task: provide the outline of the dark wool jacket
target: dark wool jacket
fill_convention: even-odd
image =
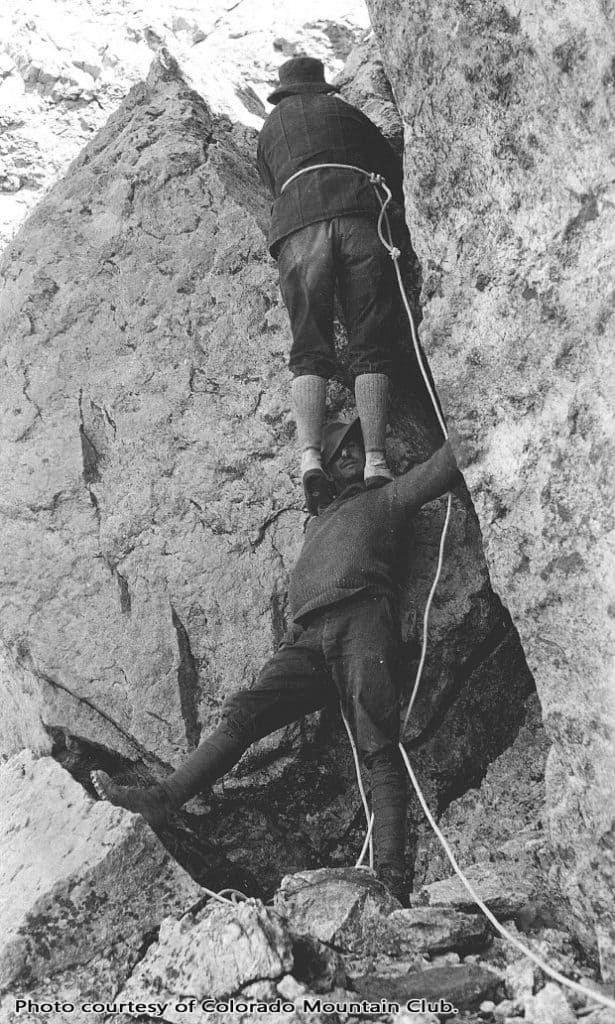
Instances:
[[[309,522],[303,547],[290,579],[289,602],[293,618],[296,622],[315,609],[327,607],[359,593],[396,595],[396,570],[399,564],[401,549],[408,537],[408,516],[458,484],[462,479],[448,443],[440,448],[429,460],[383,486],[375,489],[366,489],[364,484],[351,485],[323,512]]]
[[[339,163],[361,167],[383,175],[396,201],[403,205],[401,161],[377,128],[361,111],[332,94],[315,93],[294,95],[284,98],[267,118],[259,136],[257,155],[257,165],[260,176],[274,198],[269,239],[270,252],[275,256],[277,243],[288,234],[304,226],[339,215],[364,215],[378,217],[380,206],[368,178],[356,172],[328,169],[317,170],[301,176],[281,192],[283,183],[300,168],[321,163]]]

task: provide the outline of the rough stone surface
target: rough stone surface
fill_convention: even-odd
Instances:
[[[21,750],[27,747],[37,754],[50,754],[53,746],[52,739],[40,720],[39,712],[41,683],[38,676],[24,665],[19,663],[13,651],[4,644],[0,642],[0,688],[2,695],[2,713],[0,717],[0,750],[5,754]]]
[[[173,1005],[188,993],[198,1000],[224,998],[238,993],[255,982],[272,981],[289,972],[292,965],[292,950],[290,938],[276,914],[255,900],[235,905],[212,902],[193,917],[186,915],[180,922],[169,919],[162,925],[158,942],[152,945],[118,996],[117,1001],[130,999],[146,1001],[147,993],[155,992],[158,998],[169,1004],[164,1018],[174,1023],[184,1019],[214,1021],[217,1014],[203,1011],[197,1006],[194,1014],[179,1013]]]
[[[392,911],[385,919],[378,918],[369,924],[368,945],[372,950],[386,953],[391,956],[405,957],[422,953],[436,954],[454,950],[460,953],[472,952],[486,945],[490,935],[488,923],[482,915],[460,913],[448,908],[424,907]]]
[[[399,908],[398,901],[388,893],[384,886],[366,872],[359,869],[321,869],[293,874],[284,878],[275,898],[275,906],[293,935],[301,936],[306,935],[346,952],[362,948],[373,927],[373,919]]]
[[[512,880],[502,876],[488,863],[475,863],[465,869],[464,873],[488,908],[498,917],[507,918],[513,917],[526,905],[530,889],[523,879],[516,877]],[[461,911],[471,912],[476,910],[476,904],[466,887],[456,874],[421,888],[415,898],[431,908],[446,907]]]
[[[36,759],[26,752],[15,756],[0,768],[1,797],[0,860],[0,912],[3,924],[0,948],[0,991],[3,995],[0,1016],[4,1024],[25,1018],[12,1013],[15,997],[44,1001],[52,997],[67,999],[79,992],[81,1000],[100,998],[101,993],[113,993],[130,973],[149,934],[170,914],[184,912],[203,896],[203,892],[173,860],[142,819],[105,803],[93,803],[71,776],[48,757]],[[77,1020],[74,1015],[43,1014],[37,1020]],[[92,1022],[101,1019],[92,1013]]]
[[[615,1024],[615,1012],[606,1008],[602,1008],[592,1012],[583,1018],[584,1024]]]
[[[561,988],[553,982],[548,982],[535,996],[529,995],[524,999],[524,1016],[528,1024],[575,1024],[576,1017]]]
[[[547,770],[547,808],[560,884],[573,906],[580,936],[599,947],[605,978],[615,970],[615,691],[613,687],[613,452],[615,395],[612,360],[615,300],[612,277],[615,231],[615,211],[609,130],[614,111],[615,14],[610,4],[547,1],[514,6],[494,0],[484,3],[368,0],[371,17],[406,129],[405,162],[407,214],[423,272],[423,339],[450,423],[457,431],[496,589],[510,609],[535,679],[552,747]]]
[[[81,746],[86,760],[95,751],[158,776],[170,771],[218,719],[221,702],[232,689],[250,683],[285,631],[287,574],[300,546],[303,518],[286,363],[290,331],[263,236],[268,206],[254,168],[255,135],[214,117],[164,53],[146,82],[136,88],[20,231],[0,269],[4,282],[0,305],[5,406],[2,440],[2,529],[7,552],[0,592],[2,638],[28,675],[33,742],[40,742],[41,725]],[[476,519],[463,487],[455,497],[448,552],[430,624],[430,658],[406,739],[427,796],[440,808],[481,778],[489,762],[510,743],[524,717],[523,698],[533,686],[510,618],[490,589]],[[350,756],[337,716],[317,716],[261,743],[216,793],[208,822],[209,836],[258,869],[270,892],[284,870],[348,862],[362,843],[363,817]],[[443,512],[440,502],[417,516],[402,576],[403,682],[405,695],[413,683],[424,603],[432,581]],[[389,445],[391,461],[398,471],[430,454],[437,437],[402,339]],[[349,412],[349,397],[340,380],[329,389],[330,408]],[[20,717],[9,751],[27,740]]]
[[[424,998],[428,1000],[445,999],[460,1009],[476,1009],[482,1001],[492,996],[498,989],[500,983],[497,975],[475,965],[461,965],[435,968],[394,978],[369,975],[355,979],[354,984],[358,992],[364,997],[373,1000],[383,998],[405,1000]]]
[[[312,0],[307,11],[298,4],[281,5],[274,0],[244,3],[233,0],[137,0],[129,5],[123,0],[39,0],[4,0],[0,9],[0,245],[4,245],[47,188],[57,180],[80,149],[103,124],[134,84],[144,78],[154,55],[164,46],[177,58],[191,82],[215,111],[247,124],[259,127],[267,109],[266,99],[277,77],[277,68],[287,57],[307,52],[323,60],[330,78],[338,71],[352,46],[369,26],[367,11],[359,0]]]
[[[424,1013],[420,1011],[409,1011],[402,1009],[392,1017],[395,1024],[439,1024],[439,1019],[435,1014],[428,1012]]]
[[[374,36],[370,35],[367,39],[355,46],[351,52],[340,74],[336,77],[335,82],[348,100],[361,109],[379,128],[400,155],[403,151],[403,123],[385,71],[378,45]]]
[[[505,983],[507,995],[516,1003],[522,1007],[525,999],[533,995],[536,976],[536,968],[533,961],[528,957],[523,958],[511,964],[507,965]]]
[[[489,896],[490,879],[517,904],[516,893],[541,894],[548,888],[553,888],[549,875],[552,864],[550,853],[545,808],[544,770],[550,745],[542,724],[540,707],[537,694],[528,697],[526,719],[512,745],[490,765],[480,787],[472,789],[451,804],[440,818],[439,824],[460,865],[465,869],[480,863],[481,879],[481,893],[486,882],[485,894]],[[437,838],[425,822],[418,845],[415,884],[417,892],[421,882],[425,885],[447,878],[451,872],[450,863]],[[552,898],[557,903],[556,888]]]

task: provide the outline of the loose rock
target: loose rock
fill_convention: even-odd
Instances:
[[[275,895],[274,905],[283,918],[292,934],[298,936],[306,935],[348,952],[362,948],[372,930],[374,921],[399,907],[398,903],[379,882],[366,872],[350,868],[341,868],[300,872],[283,878],[279,891]]]
[[[191,1015],[176,1011],[174,1004],[188,992],[198,1000],[222,998],[240,991],[255,979],[273,981],[290,972],[292,965],[292,948],[290,938],[277,915],[257,901],[253,900],[238,904],[210,903],[192,919],[186,917],[180,922],[168,919],[161,928],[159,941],[152,946],[125,985],[117,1000],[144,999],[144,993],[155,991],[161,1000],[168,1003],[164,1018],[176,1024],[185,1019],[196,1021],[206,1019],[207,1009]]]
[[[536,969],[532,960],[524,956],[521,960],[515,961],[507,965],[506,970],[506,979],[505,984],[507,994],[515,1003],[523,1007],[524,1001],[527,997],[531,996],[534,990]]]
[[[435,907],[424,907],[392,911],[386,918],[378,917],[372,921],[367,939],[368,948],[377,949],[392,956],[403,956],[422,953],[437,954],[453,950],[457,951],[447,963],[459,962],[459,952],[467,952],[484,946],[489,942],[490,932],[486,918],[476,915],[464,914]]]
[[[561,988],[553,982],[549,982],[534,996],[527,996],[524,1001],[525,1018],[528,1024],[575,1024],[576,1017]]]
[[[356,989],[366,998],[373,999],[390,998],[398,1000],[421,999],[432,1001],[443,999],[460,1009],[475,1009],[487,998],[494,996],[500,987],[500,979],[488,970],[474,966],[459,965],[446,968],[435,968],[411,974],[389,978],[373,975],[367,975],[353,979]]]

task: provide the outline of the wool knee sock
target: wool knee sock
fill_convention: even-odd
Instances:
[[[236,764],[249,744],[230,735],[223,726],[219,726],[189,755],[180,768],[160,784],[174,806],[179,807],[198,793],[207,788]]]
[[[365,478],[372,476],[392,476],[386,464],[385,449],[388,403],[389,380],[387,374],[377,373],[358,375],[355,381],[355,397],[357,410],[361,423],[366,455]]]
[[[318,376],[309,374],[295,377],[292,384],[292,398],[296,421],[299,445],[302,456],[301,470],[303,474],[311,469],[321,468],[321,444],[326,405],[326,380]]]

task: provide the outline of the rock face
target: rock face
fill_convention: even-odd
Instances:
[[[254,168],[254,136],[212,115],[200,97],[187,87],[173,61],[165,58],[130,96],[21,230],[1,266],[0,326],[6,370],[2,447],[2,530],[8,552],[0,594],[2,634],[15,666],[4,753],[41,741],[41,726],[85,758],[164,777],[218,720],[220,705],[230,690],[249,684],[286,630],[286,577],[300,547],[303,519],[286,364],[290,333],[262,233],[268,207]],[[456,496],[445,567],[430,625],[430,655],[407,741],[427,793],[440,808],[481,777],[490,761],[510,743],[524,716],[523,699],[533,686],[510,618],[490,589],[475,514],[463,487]],[[363,817],[350,755],[336,716],[317,716],[260,744],[216,794],[207,825],[210,839],[221,840],[273,887],[284,870],[348,862],[362,846]],[[413,686],[423,605],[432,582],[444,507],[436,503],[417,516],[403,569],[404,694]],[[389,455],[397,471],[427,456],[438,441],[407,352],[401,344]],[[349,395],[339,380],[330,388],[331,409],[349,410]],[[18,696],[25,680],[29,710],[25,723]]]
[[[166,916],[185,912],[204,895],[202,889],[175,863],[142,819],[106,804],[92,802],[77,783],[53,759],[25,754],[14,757],[0,768],[2,827],[0,834],[0,888],[3,929],[0,947],[0,1014],[3,1021],[19,1020],[21,1015],[12,1013],[14,998],[47,1001],[52,993],[68,1000],[77,991],[83,1000],[100,998],[101,992],[115,991],[140,958],[144,941]],[[37,1018],[63,1021],[75,1018],[54,1013]],[[93,1013],[93,1022],[103,1018]]]
[[[544,897],[548,889],[551,906],[566,909],[552,874],[552,859],[546,822],[544,776],[545,764],[550,746],[542,725],[537,694],[528,699],[526,721],[511,746],[490,765],[480,787],[469,791],[450,805],[441,817],[439,823],[456,857],[483,898],[490,905],[491,891],[507,892],[513,902],[490,907],[498,917],[515,907],[520,910],[519,902]],[[456,883],[451,891],[446,877],[451,873],[450,863],[437,838],[425,822],[418,844],[415,882],[415,890],[419,890],[419,881],[427,885],[428,902],[451,897],[455,906],[457,892],[462,906],[469,899],[464,887],[463,894]]]
[[[599,945],[605,975],[615,978],[615,692],[613,688],[613,387],[612,346],[615,300],[612,278],[615,224],[608,130],[614,111],[614,22],[612,9],[600,3],[477,4],[413,2],[402,6],[389,0],[367,0],[371,16],[406,129],[406,210],[423,273],[423,339],[450,423],[457,430],[468,464],[467,479],[477,509],[495,588],[510,609],[536,682],[552,747],[547,767],[547,806],[559,882],[574,907],[581,935]]]
[[[138,0],[129,7],[121,0],[31,0],[4,0],[0,13],[0,244],[3,248],[30,210],[124,98],[129,89],[146,76],[150,63],[162,45],[168,48],[192,83],[214,110],[246,124],[260,126],[278,66],[290,56],[307,52],[323,60],[330,75],[339,71],[352,45],[370,27],[365,6],[357,0],[312,0],[308,11],[297,5],[280,5],[274,0],[260,0],[254,5],[229,0],[210,0],[205,4],[181,0]]]

